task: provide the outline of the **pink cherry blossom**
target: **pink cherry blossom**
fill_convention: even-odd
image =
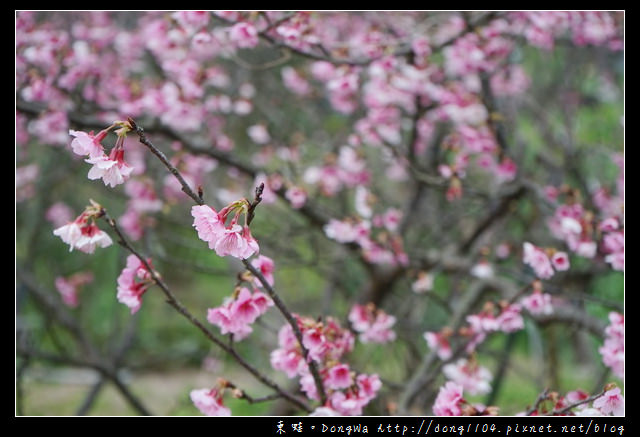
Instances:
[[[322,228],[328,238],[335,240],[341,243],[355,242],[363,239],[369,234],[369,222],[365,221],[362,221],[358,223],[353,223],[349,221],[342,221],[334,219],[330,219],[328,223]]]
[[[215,389],[202,389],[192,390],[190,393],[190,399],[198,409],[204,414],[208,416],[231,416],[231,410],[227,407],[223,405],[222,398],[222,394],[219,390]]]
[[[236,291],[234,298],[227,298],[221,306],[209,309],[207,315],[207,320],[220,328],[222,334],[233,334],[234,341],[239,341],[247,337],[252,331],[251,325],[273,305],[272,300],[260,292],[256,292],[252,293],[248,288],[243,287]]]
[[[305,96],[311,93],[312,89],[310,85],[306,79],[301,75],[292,67],[286,67],[281,70],[281,74],[284,85],[291,91],[300,96]]]
[[[317,407],[314,411],[309,414],[310,417],[321,416],[339,416],[340,414],[335,410],[329,407]]]
[[[463,358],[453,363],[448,364],[443,367],[443,374],[450,380],[461,386],[464,391],[473,395],[478,394],[485,394],[491,391],[490,383],[492,379],[492,375],[487,368],[481,366],[476,362],[472,360],[468,360]]]
[[[614,374],[620,378],[624,378],[624,364],[625,358],[624,335],[624,316],[616,312],[610,312],[609,317],[610,323],[605,330],[605,337],[604,344],[599,349],[604,364],[611,369]]]
[[[538,292],[534,292],[526,297],[520,300],[520,302],[524,308],[532,314],[537,315],[548,315],[553,313],[553,307],[551,301],[551,295],[544,293]]]
[[[600,222],[599,227],[600,230],[605,232],[610,231],[614,231],[618,229],[619,227],[619,223],[616,217],[610,217]]]
[[[566,252],[556,252],[551,256],[551,261],[555,270],[560,271],[565,271],[569,269],[570,265],[568,256]]]
[[[206,205],[201,205],[192,207],[191,213],[194,218],[193,225],[198,233],[198,237],[202,240],[208,243],[210,249],[214,249],[219,256],[225,256],[229,255],[240,259],[244,259],[248,258],[259,251],[259,246],[257,241],[252,235],[248,226],[241,226],[237,224],[238,219],[241,213],[245,212],[248,204],[245,198],[241,200],[232,202],[218,213],[212,208]],[[231,213],[236,213],[228,225],[224,224]]]
[[[553,276],[554,272],[550,259],[543,250],[526,241],[523,245],[523,262],[532,267],[536,275],[541,279],[548,279]]]
[[[59,227],[53,231],[53,234],[60,237],[64,242],[70,246],[69,252],[75,248],[86,253],[93,253],[98,246],[104,248],[110,246],[113,242],[107,233],[98,228],[94,221],[94,215],[97,214],[92,207],[88,207],[85,211],[72,222]]]
[[[79,250],[86,253],[93,253],[96,247],[104,248],[110,246],[113,242],[109,235],[94,224],[88,224],[88,225],[81,227],[81,235],[75,243],[74,246]]]
[[[511,304],[504,307],[496,319],[497,329],[505,333],[509,333],[518,331],[524,328],[524,321],[521,314],[521,306],[518,304]]]
[[[621,393],[620,388],[616,387],[605,392],[602,396],[598,398],[593,401],[593,407],[599,409],[602,413],[607,414],[611,414],[615,416],[624,416],[624,399]]]
[[[61,296],[64,304],[72,308],[78,307],[79,301],[79,295],[80,287],[93,281],[93,274],[89,272],[80,272],[65,278],[66,277],[57,277],[54,283],[57,290]]]
[[[117,185],[122,184],[130,177],[133,168],[124,161],[124,149],[116,149],[115,146],[109,156],[104,154],[86,159],[85,162],[93,165],[88,174],[90,180],[102,179],[105,185],[113,187]]]
[[[72,221],[73,213],[69,206],[62,202],[56,202],[50,206],[47,210],[45,214],[45,218],[53,224],[56,228],[64,225],[67,223]]]
[[[285,193],[285,197],[291,204],[292,208],[296,209],[300,209],[305,204],[307,199],[307,195],[304,189],[299,187],[293,186],[289,188]]]
[[[195,227],[199,238],[204,241],[209,243],[209,248],[213,249],[220,236],[224,231],[224,225],[223,220],[217,212],[211,207],[207,205],[196,205],[191,208],[191,213],[194,218],[193,226]]]
[[[359,333],[359,339],[364,343],[384,343],[395,340],[395,332],[391,330],[396,321],[396,318],[387,314],[383,311],[374,307],[373,305],[361,305],[357,304],[352,307],[348,317],[354,330]]]
[[[96,136],[92,133],[94,132],[86,133],[82,131],[69,130],[69,134],[74,137],[71,143],[71,147],[74,153],[81,156],[88,156],[91,158],[96,158],[101,157],[104,153],[104,149],[101,143],[108,133],[109,128],[99,132]]]
[[[237,48],[252,48],[258,45],[259,41],[257,30],[253,24],[246,22],[241,22],[233,25],[229,30],[229,39]]]
[[[275,370],[279,370],[285,373],[288,378],[292,378],[300,374],[304,365],[304,361],[301,355],[292,350],[280,349],[273,350],[270,355],[270,361],[272,366]]]
[[[270,135],[266,127],[262,124],[251,125],[247,130],[247,133],[251,139],[255,143],[263,145],[268,143],[271,139]]]
[[[178,11],[171,14],[172,18],[176,20],[182,27],[193,33],[198,30],[207,25],[209,21],[209,11]]]
[[[121,272],[117,280],[117,300],[131,309],[131,314],[135,314],[141,307],[143,294],[147,291],[148,287],[153,284],[150,273],[137,256],[132,254],[127,257],[125,268]]]
[[[69,251],[72,251],[78,241],[82,235],[81,224],[75,221],[74,222],[68,223],[59,227],[53,231],[53,234],[61,238],[63,242],[69,245],[70,247]]]
[[[439,358],[444,361],[448,360],[452,355],[452,351],[450,343],[448,339],[449,336],[442,333],[427,332],[423,335],[430,349],[436,352]]]
[[[440,388],[433,406],[433,413],[437,416],[457,416],[461,415],[461,410],[460,405],[463,400],[463,387],[452,381],[448,381],[445,385]]]
[[[266,280],[269,285],[274,286],[274,278],[273,274],[275,269],[273,260],[265,255],[260,255],[251,261],[252,266],[256,268],[262,275]],[[254,281],[254,285],[258,287],[262,287],[262,283],[256,278]]]
[[[328,388],[337,390],[346,388],[350,387],[353,383],[353,377],[348,365],[346,364],[337,364],[332,367],[327,371],[327,375],[325,380],[325,384]]]
[[[382,386],[382,382],[377,374],[365,375],[367,374],[360,374],[356,376],[356,384],[358,391],[359,396],[364,399],[368,402],[376,397],[378,392]]]
[[[252,253],[247,242],[243,236],[243,228],[239,225],[233,225],[229,228],[225,229],[216,242],[214,248],[216,252],[219,256],[223,256],[230,255],[236,258],[244,259],[248,257],[244,254]]]

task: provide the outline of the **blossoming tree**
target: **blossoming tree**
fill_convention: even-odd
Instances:
[[[176,12],[16,12],[16,209],[18,405],[22,409],[22,374],[37,360],[94,368],[101,376],[76,412],[86,413],[104,384],[110,381],[140,414],[153,413],[120,377],[145,327],[135,321],[174,317],[207,345],[194,354],[202,358],[211,350],[235,369],[189,389],[192,413],[231,415],[231,399],[295,414],[576,415],[623,414],[624,355],[624,181],[622,91],[623,14],[614,12],[349,12],[182,11]],[[537,383],[537,393],[521,392],[511,411],[499,403],[509,370],[520,367]],[[122,303],[128,318],[111,333],[100,332],[87,318],[91,300],[118,304],[102,304],[101,318],[121,321]],[[590,372],[591,387],[571,386],[561,376],[562,360],[581,362]],[[250,375],[266,394],[257,396],[242,385]],[[572,344],[571,354],[558,352],[560,344]]]

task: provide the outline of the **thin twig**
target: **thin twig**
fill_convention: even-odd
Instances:
[[[128,118],[128,121],[139,137],[139,141],[147,147],[153,154],[157,156],[174,177],[178,180],[182,187],[182,191],[194,200],[199,205],[205,205],[201,193],[197,194],[190,187],[177,169],[172,165],[163,152],[153,145],[151,141],[147,139],[143,128],[136,123],[132,118]]]
[[[549,415],[563,415],[573,409],[579,406],[593,401],[599,398],[605,394],[605,390],[603,390],[599,393],[591,396],[582,400],[576,402],[561,409],[557,410],[553,410]]]
[[[320,397],[321,404],[326,403],[326,395],[322,381],[316,364],[314,360],[309,358],[307,349],[304,345],[302,335],[296,319],[283,302],[273,288],[259,270],[257,270],[248,260],[244,259],[242,261],[245,266],[260,282],[274,302],[277,307],[290,325],[299,344],[304,358],[308,365],[316,386],[317,391]]]

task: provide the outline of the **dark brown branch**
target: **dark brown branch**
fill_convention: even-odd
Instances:
[[[526,410],[526,411],[525,415],[528,416],[537,411],[541,403],[548,399],[549,395],[549,389],[544,389],[538,396],[533,406]]]
[[[591,402],[599,398],[605,394],[605,390],[602,390],[601,392],[576,402],[561,409],[557,410],[553,410],[549,415],[563,415],[571,411],[572,409],[584,404]]]
[[[460,253],[466,253],[484,232],[485,232],[497,221],[506,214],[508,213],[512,203],[522,197],[526,192],[526,187],[523,185],[519,185],[501,196],[498,203],[476,226],[474,230],[460,245],[458,251]]]
[[[242,261],[245,266],[259,281],[272,299],[291,327],[300,346],[305,362],[307,362],[315,383],[317,391],[320,397],[321,404],[326,403],[326,395],[322,381],[315,361],[309,358],[307,348],[304,346],[302,334],[295,318],[260,271],[255,268],[248,260],[244,259]]]
[[[173,176],[178,180],[182,187],[182,191],[194,200],[199,205],[205,205],[201,195],[194,193],[180,173],[169,161],[162,151],[155,147],[152,142],[148,140],[142,127],[137,125],[133,119],[129,118],[127,119],[135,131],[139,138],[139,141],[147,147],[153,154],[157,156]]]

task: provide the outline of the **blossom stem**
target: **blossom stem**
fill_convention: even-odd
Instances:
[[[326,395],[323,383],[316,364],[313,360],[308,357],[308,351],[303,342],[302,332],[300,330],[297,321],[273,288],[259,270],[254,267],[247,259],[241,260],[245,266],[260,282],[269,295],[292,328],[301,349],[305,361],[308,365],[314,380],[315,385],[320,398],[321,404],[325,405],[326,399]]]

